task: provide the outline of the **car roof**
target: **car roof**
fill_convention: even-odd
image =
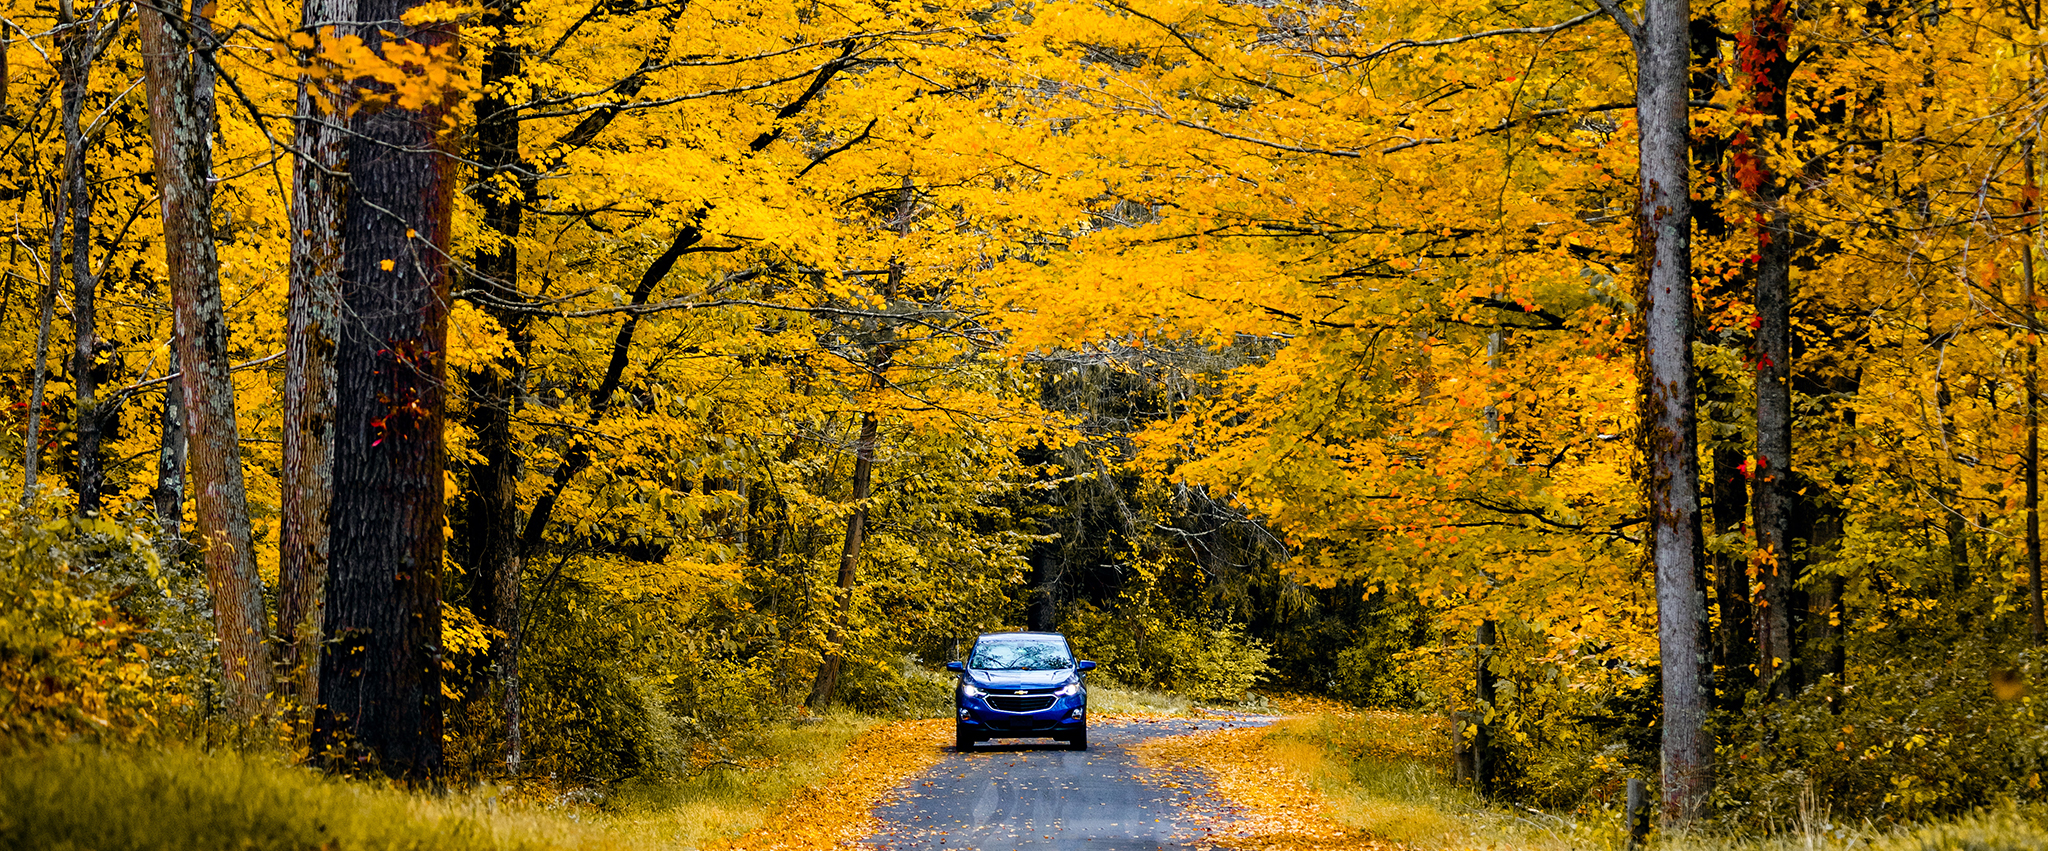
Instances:
[[[996,640],[1007,640],[1031,638],[1052,638],[1065,639],[1064,634],[1052,632],[1012,631],[1004,632],[983,634],[978,637],[977,641]]]

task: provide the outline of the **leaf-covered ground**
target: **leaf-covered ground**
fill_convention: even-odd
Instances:
[[[1209,789],[1197,798],[1197,805],[1187,814],[1190,819],[1208,825],[1218,844],[1229,848],[1287,851],[1319,849],[1389,849],[1398,847],[1370,837],[1335,820],[1328,801],[1309,786],[1301,775],[1276,761],[1267,745],[1269,730],[1264,727],[1233,727],[1147,741],[1137,749],[1141,760],[1152,769],[1154,782],[1172,784],[1189,767],[1198,769]]]
[[[878,725],[857,738],[845,751],[839,769],[828,779],[797,792],[762,827],[734,841],[730,847],[750,851],[804,851],[841,847],[873,833],[879,823],[872,812],[876,804],[909,778],[933,766],[944,754],[952,732],[950,719],[921,719]]]

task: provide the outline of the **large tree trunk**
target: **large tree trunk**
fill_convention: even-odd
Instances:
[[[1711,780],[1711,746],[1705,733],[1704,606],[1699,586],[1701,535],[1692,349],[1693,317],[1690,240],[1688,71],[1690,18],[1687,0],[1646,0],[1642,22],[1636,24],[1610,0],[1600,0],[1631,36],[1637,59],[1636,107],[1640,126],[1638,240],[1644,335],[1639,426],[1644,447],[1649,520],[1649,555],[1655,571],[1662,684],[1661,787],[1665,824],[1680,825],[1697,815]]]
[[[872,481],[872,469],[878,437],[878,418],[876,412],[870,411],[863,415],[856,451],[852,498],[856,507],[848,519],[835,591],[837,609],[827,641],[827,651],[807,703],[814,709],[821,711],[828,707],[836,690],[844,658],[842,643],[850,630],[858,572],[858,562],[864,539]]]
[[[455,161],[438,135],[447,107],[440,103],[417,112],[392,106],[355,113],[344,149],[352,180],[343,206],[342,321],[338,336],[333,499],[330,509],[330,589],[325,609],[325,645],[312,741],[315,752],[421,786],[439,782],[443,762],[441,694],[440,575],[443,554],[444,364],[449,287],[448,255]],[[379,22],[365,31],[374,50],[397,38],[436,46],[452,40],[450,28],[416,28],[394,23],[413,5],[409,0],[362,0],[358,20]]]
[[[238,442],[225,322],[211,217],[211,133],[215,125],[211,60],[201,54],[212,49],[210,21],[178,3],[139,5],[139,24],[151,119],[151,135],[177,336],[176,353],[184,395],[190,474],[196,494],[197,524],[213,602],[229,710],[238,721],[249,722],[265,711],[273,682],[261,581],[255,569]]]
[[[343,103],[324,103],[308,66],[299,82],[294,195],[289,219],[292,231],[281,476],[280,571],[278,609],[286,692],[294,693],[302,722],[308,721],[319,700],[321,634],[329,572],[329,514],[332,493],[335,392],[335,354],[340,316],[341,216],[347,189]],[[315,32],[356,17],[355,0],[304,0],[301,26]],[[350,33],[329,30],[336,38]]]

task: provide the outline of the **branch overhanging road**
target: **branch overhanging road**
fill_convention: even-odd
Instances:
[[[1091,750],[1077,753],[1052,740],[1005,740],[981,744],[968,754],[949,751],[935,767],[911,779],[873,811],[881,825],[860,847],[895,851],[1024,851],[1028,849],[1085,849],[1089,851],[1192,851],[1214,847],[1208,839],[1212,827],[1190,817],[1206,797],[1207,782],[1195,771],[1141,766],[1131,748],[1149,739],[1232,727],[1263,726],[1275,719],[1259,716],[1143,720],[1098,718],[1091,722]]]

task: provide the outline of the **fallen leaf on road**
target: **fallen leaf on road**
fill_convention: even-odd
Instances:
[[[1273,760],[1264,746],[1266,728],[1232,728],[1154,739],[1132,748],[1142,765],[1146,766],[1161,785],[1175,784],[1168,772],[1198,769],[1215,789],[1215,793],[1189,802],[1188,820],[1215,829],[1214,840],[1220,847],[1258,851],[1390,851],[1399,846],[1358,833],[1333,820],[1323,798],[1286,767]]]
[[[947,719],[924,719],[880,725],[862,734],[847,749],[837,770],[826,780],[797,792],[765,826],[734,841],[728,848],[750,851],[819,851],[850,846],[875,832],[880,823],[871,813],[879,800],[908,778],[937,764],[951,740],[952,728]]]

